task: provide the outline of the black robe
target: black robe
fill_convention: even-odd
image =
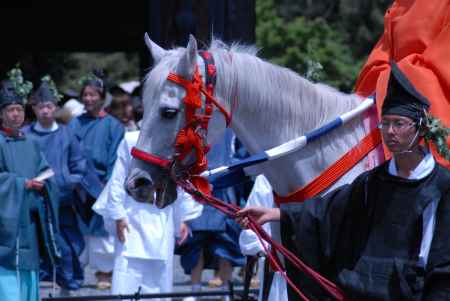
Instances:
[[[281,206],[281,232],[283,244],[293,251],[310,266],[334,282],[353,300],[450,300],[450,171],[437,164],[430,175],[420,180],[410,180],[390,175],[387,170],[389,165],[385,163],[370,171],[364,173],[354,180],[353,184],[345,185],[321,197],[312,199],[300,204],[287,204]],[[439,200],[436,216],[435,229],[427,264],[424,269],[417,264],[422,237],[422,215],[426,206],[433,200]],[[333,300],[316,283],[288,264],[287,268],[290,278],[313,300]],[[289,288],[289,300],[299,300],[298,296]]]

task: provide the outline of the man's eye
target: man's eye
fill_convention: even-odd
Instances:
[[[160,110],[161,117],[162,117],[166,119],[172,119],[176,116],[179,111],[178,109],[172,108],[164,108]]]

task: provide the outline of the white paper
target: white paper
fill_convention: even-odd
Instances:
[[[54,171],[50,168],[43,171],[43,172],[36,177],[35,176],[34,180],[42,182],[54,176]]]

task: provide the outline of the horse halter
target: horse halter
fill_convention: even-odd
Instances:
[[[168,75],[167,80],[171,81],[185,88],[187,94],[183,99],[186,123],[184,127],[180,129],[176,137],[174,146],[175,150],[175,154],[172,160],[162,158],[139,149],[135,147],[132,148],[131,155],[135,158],[170,171],[172,177],[176,179],[181,176],[174,171],[176,165],[184,167],[188,176],[197,175],[207,169],[207,163],[206,154],[210,148],[206,141],[209,123],[212,115],[214,105],[224,116],[228,127],[231,122],[231,115],[217,100],[213,95],[216,81],[216,70],[213,57],[208,51],[200,51],[199,54],[205,62],[205,82],[204,84],[198,66],[196,66],[192,80],[188,80],[179,75],[172,72]],[[196,162],[188,166],[183,166],[182,161],[193,151],[195,151]],[[203,112],[198,112],[202,107],[202,93],[205,98],[204,108]]]

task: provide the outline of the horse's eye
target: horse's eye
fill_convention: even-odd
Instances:
[[[174,108],[163,108],[160,113],[163,118],[169,119],[173,119],[177,114],[179,110]]]

